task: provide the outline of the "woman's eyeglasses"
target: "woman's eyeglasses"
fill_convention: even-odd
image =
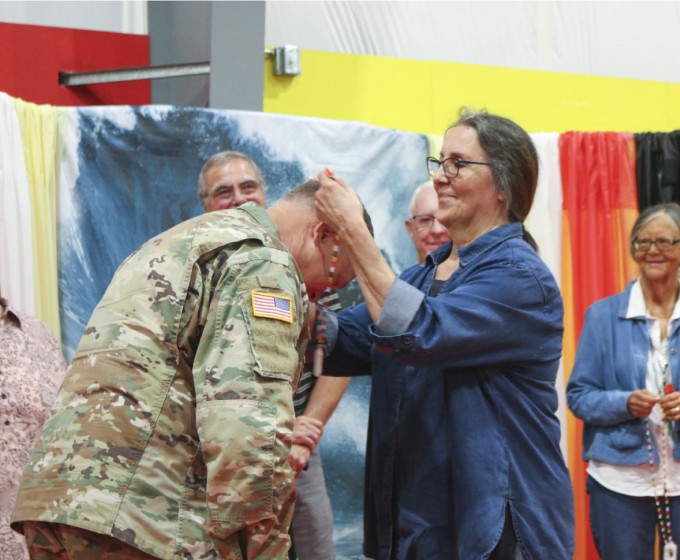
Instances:
[[[443,169],[445,176],[452,179],[457,177],[461,168],[470,165],[482,165],[493,166],[493,163],[489,162],[484,162],[464,160],[457,158],[447,158],[443,160],[439,160],[433,157],[427,157],[426,160],[427,169],[430,176],[434,176],[437,172],[440,166],[443,166]]]
[[[671,250],[675,244],[680,243],[680,239],[657,238],[659,239],[635,239],[632,244],[634,251],[639,252],[646,252],[650,250],[652,245],[655,245],[660,252],[666,252]]]

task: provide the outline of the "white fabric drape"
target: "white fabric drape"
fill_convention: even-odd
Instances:
[[[559,133],[531,133],[531,137],[539,155],[539,179],[532,208],[525,222],[526,227],[537,241],[541,255],[560,286],[561,280],[562,207],[562,188],[559,153]],[[557,414],[562,427],[560,446],[566,459],[568,452],[566,422],[566,385],[563,363],[561,359],[556,381],[558,400],[558,409]]]
[[[3,296],[11,302],[12,306],[29,315],[35,315],[35,288],[33,257],[33,243],[31,205],[22,139],[13,99],[5,93],[0,92],[0,284]]]
[[[561,233],[562,211],[562,187],[559,154],[559,133],[531,133],[531,137],[539,156],[539,178],[536,192],[532,208],[525,222],[527,228],[538,242],[541,255],[554,276],[559,285],[561,278],[561,249],[562,237]]]

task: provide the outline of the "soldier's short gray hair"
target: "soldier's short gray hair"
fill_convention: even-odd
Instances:
[[[309,204],[312,211],[314,207],[314,200],[316,193],[320,187],[320,182],[316,179],[311,179],[294,188],[283,195],[279,200],[283,202],[299,202],[304,201]],[[363,218],[372,236],[374,236],[374,232],[371,219],[365,207],[363,207]]]

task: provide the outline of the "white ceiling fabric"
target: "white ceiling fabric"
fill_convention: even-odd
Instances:
[[[273,0],[266,2],[265,42],[268,46],[295,45],[301,49],[425,60],[433,60],[680,83],[680,1],[432,1],[428,0],[390,1],[304,1]],[[109,1],[0,1],[0,21],[143,34],[148,32],[146,2],[135,0]]]
[[[571,2],[471,1],[438,2],[434,1],[269,1],[266,6],[266,43],[272,46],[291,44],[301,49],[425,60],[433,60],[672,82],[680,82],[680,2],[662,1]]]

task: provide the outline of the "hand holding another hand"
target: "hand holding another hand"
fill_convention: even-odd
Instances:
[[[665,395],[658,401],[663,414],[666,421],[676,421],[680,420],[680,392],[674,391],[666,395]]]
[[[291,449],[288,460],[290,464],[297,476],[306,466],[310,455],[317,445],[323,433],[323,421],[309,416],[302,415],[295,418]]]
[[[292,444],[302,445],[309,448],[311,451],[315,449],[323,433],[323,422],[318,419],[303,415],[296,417],[294,426]]]

